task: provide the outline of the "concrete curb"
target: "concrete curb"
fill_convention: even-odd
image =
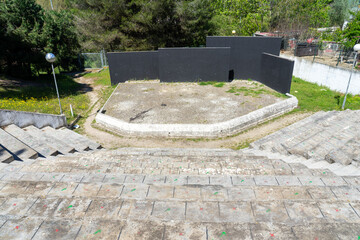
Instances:
[[[17,111],[8,110],[0,109],[0,127],[9,125],[14,124],[21,128],[33,125],[38,128],[42,128],[46,126],[50,126],[56,129],[67,125],[67,123],[65,115],[61,115],[45,114],[31,112]]]
[[[108,130],[115,132],[122,135],[140,136],[159,137],[182,138],[200,138],[198,137],[214,138],[234,135],[235,134],[250,128],[256,125],[279,116],[296,108],[298,104],[297,98],[289,94],[287,94],[289,98],[250,113],[246,115],[223,122],[211,124],[142,124],[128,123],[126,122],[99,112],[95,118],[97,123]]]

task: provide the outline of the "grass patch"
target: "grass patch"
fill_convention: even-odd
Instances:
[[[0,109],[4,109],[53,114],[59,114],[60,110],[54,84],[44,86],[22,87],[12,87],[0,88]],[[90,101],[86,95],[81,92],[81,84],[74,81],[71,77],[64,75],[56,75],[63,112],[65,114],[69,122],[73,120],[77,114],[81,114],[88,109]],[[38,77],[37,82],[43,82],[52,83],[53,79],[51,75],[42,75]],[[74,118],[71,117],[70,104],[72,105],[74,113]]]
[[[96,85],[111,86],[111,83],[109,69],[107,68],[99,72],[95,72],[87,73],[84,75],[82,76],[85,78],[93,78],[94,80],[94,84]]]
[[[219,88],[224,86],[225,84],[225,82],[217,82],[213,81],[210,81],[206,82],[201,82],[198,84],[203,86],[210,85],[211,85],[215,87],[219,87]]]
[[[253,82],[253,81],[249,79],[248,81],[250,81],[253,86],[239,87],[234,86],[232,87],[228,90],[225,92],[231,93],[235,93],[233,94],[238,95],[242,94],[245,96],[249,96],[257,98],[260,98],[260,95],[272,95],[276,97],[282,98],[286,98],[286,95],[280,93],[270,89],[265,88],[265,85],[261,84],[262,83]]]
[[[318,111],[322,111],[341,110],[342,103],[344,98],[344,94],[334,91],[330,90],[329,88],[312,83],[307,82],[299,78],[293,77],[292,81],[291,92],[292,95],[296,96],[299,101],[299,106],[297,111],[310,111],[314,112]],[[353,96],[350,93],[347,97],[347,101],[345,107],[347,109],[357,110],[360,109],[360,96],[358,95]]]

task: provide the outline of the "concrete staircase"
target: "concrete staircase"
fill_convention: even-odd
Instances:
[[[325,141],[338,143],[336,150],[351,151],[351,146],[356,146],[357,127],[355,123],[359,112],[321,112],[256,142],[251,149],[236,151],[220,149],[145,149],[128,148],[113,150],[83,151],[93,147],[85,141],[66,140],[73,135],[65,129],[57,130],[44,128],[40,130],[29,127],[21,130],[28,134],[21,143],[30,148],[23,151],[26,156],[33,156],[31,150],[42,146],[41,141],[49,142],[52,137],[69,145],[62,151],[78,150],[73,154],[52,156],[52,151],[42,148],[42,153],[48,153],[48,157],[0,164],[0,239],[166,239],[221,239],[360,239],[360,170],[353,164],[347,165],[326,161],[327,151],[333,151]],[[320,158],[308,158],[303,154],[310,146]],[[335,131],[348,131],[341,138]],[[8,151],[0,149],[1,156],[9,155]],[[52,148],[59,152],[59,147],[51,144]],[[3,130],[6,134],[10,131],[10,127]],[[299,142],[303,143],[304,149],[300,149]],[[11,136],[15,137],[15,128]],[[335,136],[339,141],[331,140]]]
[[[330,163],[338,163],[344,165],[348,165],[359,166],[360,160],[360,111],[352,111],[348,110],[341,112],[336,111],[328,112],[319,112],[307,118],[251,144],[251,148],[289,155],[295,155],[316,161],[326,161]]]
[[[87,151],[101,148],[101,145],[89,139],[66,128],[55,129],[50,127],[46,127],[39,129],[33,126],[29,126],[24,128],[20,128],[13,124],[0,128],[0,162],[8,163],[17,160],[23,161],[30,159],[35,159],[39,157],[44,157],[55,156],[59,154],[68,154],[70,153]]]
[[[360,234],[360,177],[339,177],[327,169],[311,169],[299,163],[288,163],[278,158],[269,158],[265,152],[262,157],[259,152],[203,149],[123,149],[110,151],[105,149],[94,152],[85,152],[62,156],[51,156],[46,159],[29,160],[0,165],[0,239],[205,239],[357,239]]]

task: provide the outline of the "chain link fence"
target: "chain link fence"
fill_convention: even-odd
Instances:
[[[106,54],[104,50],[103,50],[98,53],[81,53],[79,56],[79,63],[81,68],[88,69],[100,69],[106,66],[108,66],[108,62],[106,56]]]

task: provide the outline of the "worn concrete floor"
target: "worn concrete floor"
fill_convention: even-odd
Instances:
[[[282,100],[282,98],[276,95],[275,91],[255,81],[237,80],[220,87],[216,87],[212,85],[200,85],[197,83],[161,83],[154,81],[147,81],[124,83],[120,84],[105,106],[106,114],[130,123],[165,124],[189,124],[193,123],[206,124],[221,122],[235,118]],[[234,92],[235,88],[240,90]],[[231,88],[233,92],[228,92]]]

